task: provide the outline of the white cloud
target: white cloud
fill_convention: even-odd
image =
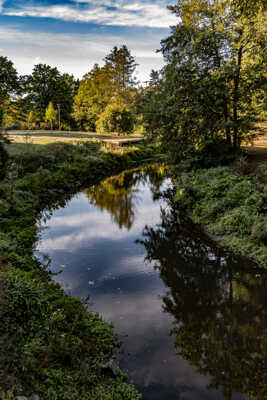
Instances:
[[[146,207],[142,205],[142,212],[138,212],[138,217],[132,226],[130,234],[126,233],[126,229],[121,229],[114,223],[110,223],[110,216],[108,212],[99,213],[99,211],[70,215],[57,216],[55,215],[48,221],[46,225],[49,228],[43,232],[41,241],[39,243],[38,250],[45,253],[48,253],[52,251],[63,250],[68,251],[70,248],[72,252],[84,246],[91,246],[94,240],[103,240],[107,239],[115,241],[122,240],[127,234],[127,237],[132,236],[134,241],[135,237],[141,233],[144,226],[159,223],[159,205],[155,204]],[[58,229],[62,232],[56,236],[52,233],[54,229]]]
[[[118,35],[84,34],[69,34],[57,33],[57,34],[37,32],[27,32],[12,28],[0,27],[0,43],[1,53],[11,59],[14,63],[20,74],[27,74],[31,73],[33,67],[39,60],[52,66],[56,66],[62,72],[69,72],[80,78],[92,68],[95,63],[102,63],[103,58],[107,55],[114,46],[118,46],[126,44],[139,65],[137,69],[139,79],[144,81],[148,80],[151,69],[158,69],[162,68],[163,64],[162,56],[156,52],[163,34],[153,30],[146,33],[146,40],[141,40],[138,36],[134,37],[122,37]]]
[[[2,11],[4,2],[6,1],[4,0],[0,0],[0,13]]]
[[[41,6],[33,6],[20,9],[12,9],[5,12],[5,15],[22,17],[26,16],[44,18],[53,18],[68,21],[82,22],[89,23],[93,23],[110,26],[130,26],[143,27],[166,28],[178,22],[176,18],[168,9],[167,11],[165,4],[162,6],[156,3],[144,3],[136,2],[132,4],[126,3],[122,1],[120,2],[112,3],[108,1],[100,2],[101,3],[95,1],[86,8],[71,7],[66,5],[58,6],[59,5],[45,7]],[[107,9],[106,6],[109,6],[112,5],[112,9]],[[86,1],[78,0],[78,2],[89,3]]]

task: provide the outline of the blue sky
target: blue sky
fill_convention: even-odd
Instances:
[[[12,60],[19,73],[23,74],[30,73],[35,63],[46,63],[52,66],[57,66],[61,72],[69,72],[80,78],[91,69],[96,62],[101,64],[103,59],[115,45],[119,46],[126,44],[136,58],[138,65],[138,78],[142,81],[147,80],[152,68],[157,69],[163,66],[162,55],[155,52],[160,46],[160,40],[168,36],[169,32],[169,26],[177,23],[176,18],[166,8],[167,4],[175,3],[174,0],[44,0],[37,1],[29,0],[0,0],[0,55],[6,56]]]

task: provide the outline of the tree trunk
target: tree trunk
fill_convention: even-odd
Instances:
[[[225,123],[227,124],[228,122],[229,116],[227,99],[225,94],[223,94],[223,106]],[[220,69],[221,67],[221,60],[218,49],[217,45],[215,44],[216,63],[217,68]],[[230,127],[226,125],[225,131],[227,143],[228,144],[231,146],[232,146],[231,137]],[[216,32],[214,21],[212,20],[211,22],[213,31]]]
[[[228,122],[229,117],[228,106],[226,96],[223,96],[224,106],[223,104],[224,111],[224,115],[226,125]],[[226,126],[225,130],[227,143],[228,144],[231,146],[232,145],[231,138],[230,127],[228,126]]]
[[[240,73],[242,61],[243,50],[243,46],[240,46],[238,53],[237,69],[235,78],[234,83],[234,90],[233,109],[234,129],[233,145],[234,149],[236,149],[239,141],[238,140],[238,127],[237,123],[238,119],[238,109],[239,93]]]

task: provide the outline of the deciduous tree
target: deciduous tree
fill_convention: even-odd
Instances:
[[[121,124],[116,124],[119,130],[120,126],[127,126],[127,133],[129,130],[129,121],[134,118],[132,114],[129,120],[129,113],[135,106],[136,89],[134,87],[136,83],[134,76],[136,65],[135,60],[126,46],[120,48],[114,47],[110,54],[105,57],[105,64],[101,68],[97,63],[90,72],[84,76],[79,88],[77,96],[75,98],[73,116],[81,128],[89,130],[95,131],[97,126],[101,129],[105,126],[100,122],[106,119],[106,115],[110,113],[111,109],[116,111],[116,121],[120,120]],[[114,111],[111,115],[115,116]],[[98,119],[102,119],[97,123]]]
[[[45,120],[50,122],[51,130],[53,130],[53,121],[54,123],[57,119],[57,111],[55,110],[52,102],[50,102],[46,110],[45,116]]]
[[[16,69],[14,67],[12,62],[5,57],[1,56],[0,59],[0,180],[4,177],[6,169],[7,159],[7,153],[4,147],[4,137],[2,133],[2,127],[4,115],[4,109],[5,103],[9,100],[10,96],[15,95],[19,89],[19,81]]]
[[[34,67],[33,73],[27,77],[25,82],[26,100],[28,104],[29,111],[34,110],[36,114],[39,114],[40,121],[44,118],[46,110],[50,101],[55,105],[60,104],[61,118],[62,121],[68,124],[72,124],[72,110],[74,98],[77,90],[77,82],[72,75],[66,74],[60,74],[57,68],[52,68],[51,66],[44,64],[39,64]]]
[[[260,115],[262,109],[264,76],[263,72],[264,60],[264,21],[265,17],[261,6],[256,7],[253,13],[244,13],[231,0],[182,0],[169,8],[177,17],[177,25],[171,28],[171,35],[161,42],[161,50],[166,62],[166,66],[163,71],[163,81],[155,99],[157,117],[154,122],[159,132],[171,149],[176,158],[183,157],[186,150],[199,148],[209,141],[224,140],[232,149],[237,149],[243,140],[249,137],[254,123]]]

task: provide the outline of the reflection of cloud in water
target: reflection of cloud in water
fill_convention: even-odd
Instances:
[[[143,253],[138,255],[133,255],[125,257],[120,258],[117,264],[113,266],[106,268],[103,274],[99,279],[99,282],[110,279],[120,277],[128,277],[145,274],[146,275],[158,275],[158,271],[155,270],[152,265],[144,261],[144,257]]]
[[[114,224],[110,223],[110,217],[108,212],[101,212],[96,209],[90,210],[86,213],[70,215],[68,214],[57,216],[57,211],[52,219],[48,221],[47,225],[48,229],[43,232],[42,238],[37,249],[43,252],[48,252],[56,250],[61,250],[74,251],[85,245],[88,247],[92,247],[93,241],[97,239],[120,240],[126,236],[133,237],[139,235],[145,224],[153,224],[158,222],[159,218],[159,203],[142,207],[142,211],[138,212],[138,216],[129,233],[125,228],[120,229]],[[80,197],[84,197],[83,193]]]

